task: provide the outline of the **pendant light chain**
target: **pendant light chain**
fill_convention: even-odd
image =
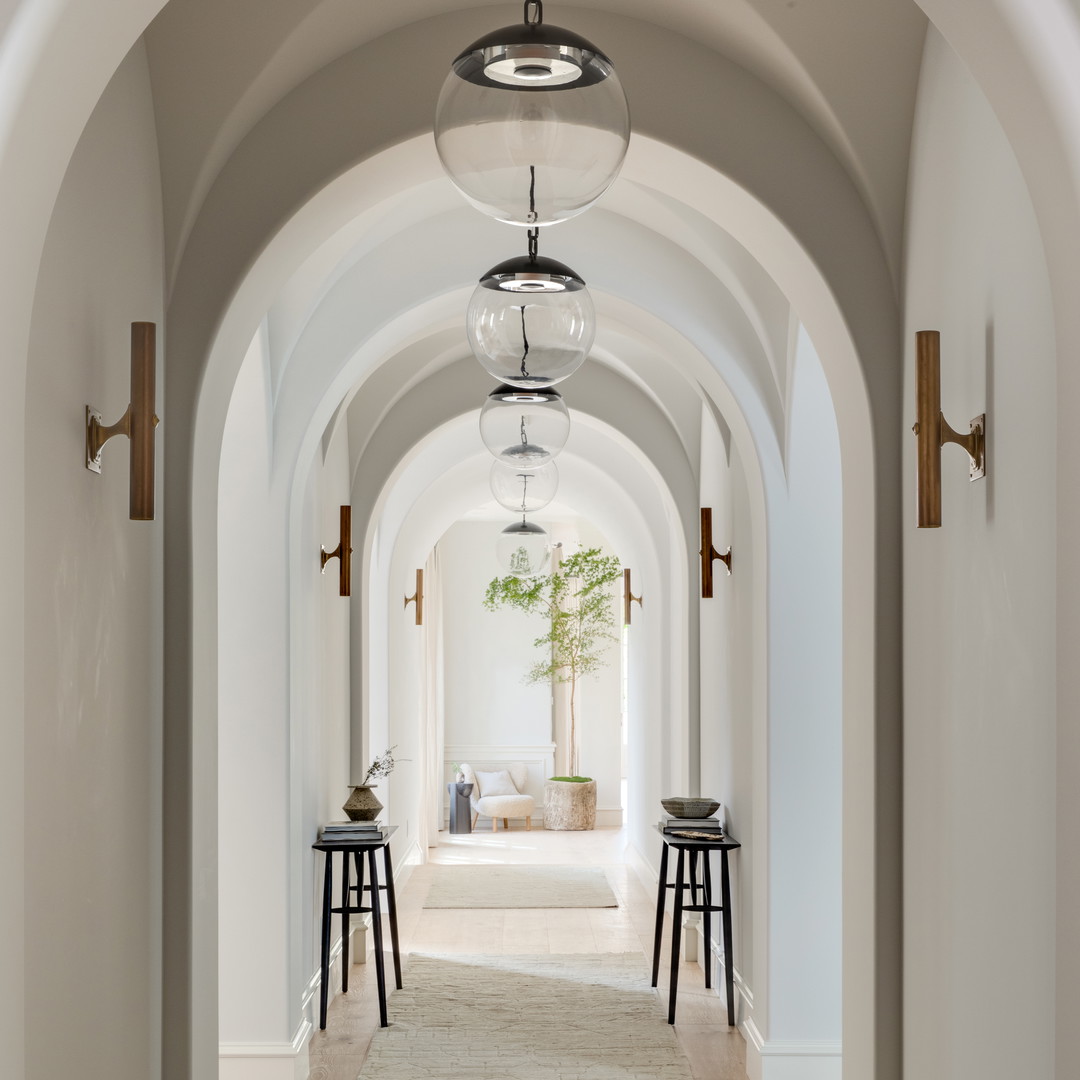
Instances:
[[[504,529],[495,551],[500,563],[516,577],[538,574],[550,555],[550,539],[542,527],[528,522],[527,515],[549,503],[557,490],[558,472],[552,460],[566,445],[570,424],[565,402],[552,386],[571,375],[586,360],[595,335],[596,311],[584,279],[562,263],[539,255],[539,228],[575,216],[593,204],[613,182],[625,157],[630,131],[626,97],[610,59],[592,43],[572,31],[545,23],[543,0],[523,0],[523,24],[503,27],[477,39],[456,57],[440,93],[435,120],[435,147],[450,179],[470,203],[496,220],[527,228],[527,256],[502,261],[480,279],[469,302],[466,325],[470,346],[479,363],[500,382],[480,411],[480,437],[494,457],[491,486],[499,505],[521,514],[521,524]],[[522,185],[522,165],[528,168],[528,184]]]

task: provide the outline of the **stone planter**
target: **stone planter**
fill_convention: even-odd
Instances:
[[[547,779],[545,783],[544,804],[544,828],[550,830],[571,831],[590,830],[595,827],[596,813],[596,782],[592,780],[581,782]]]

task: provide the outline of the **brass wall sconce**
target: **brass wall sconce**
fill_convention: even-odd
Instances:
[[[712,508],[701,508],[701,548],[699,553],[701,557],[701,598],[713,598],[713,561],[718,560],[724,563],[728,575],[731,576],[732,556],[730,545],[726,553],[722,554],[714,548],[712,538]]]
[[[986,417],[983,413],[971,421],[969,435],[960,435],[946,422],[940,407],[940,335],[938,331],[917,331],[916,336],[916,421],[913,427],[917,440],[917,528],[941,527],[941,448],[947,443],[954,443],[965,449],[970,459],[970,481],[986,476],[985,436],[986,432]]]
[[[413,596],[404,598],[403,608],[407,608],[409,603],[415,603],[415,625],[423,625],[423,605],[424,601],[423,584],[423,579],[424,573],[423,569],[416,569],[415,591]]]
[[[633,596],[631,589],[631,570],[628,568],[624,568],[623,575],[623,582],[624,602],[623,606],[624,616],[623,623],[628,627],[631,623],[631,602],[637,602],[639,606],[643,606],[643,600],[642,596]]]
[[[328,561],[334,558],[339,558],[339,595],[345,597],[351,596],[351,506],[343,504],[340,508],[340,538],[338,546],[332,551],[328,552],[320,548],[321,571],[325,574],[325,568]]]
[[[131,520],[153,520],[155,496],[155,429],[160,421],[155,412],[156,354],[156,324],[148,322],[133,322],[131,326],[131,350],[130,403],[120,420],[109,426],[103,425],[101,412],[88,405],[85,411],[85,466],[89,471],[101,474],[101,453],[105,443],[120,433],[129,437],[130,467],[129,494],[129,516]]]

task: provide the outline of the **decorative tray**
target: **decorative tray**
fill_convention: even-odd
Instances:
[[[681,838],[719,842],[723,841],[725,837],[723,833],[692,830],[672,830],[667,834],[669,835]]]

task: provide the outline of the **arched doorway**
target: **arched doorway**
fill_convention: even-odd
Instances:
[[[747,649],[756,682],[746,695],[747,707],[753,712],[759,750],[755,760],[754,849],[764,865],[756,864],[750,894],[755,897],[755,936],[761,939],[753,953],[764,957],[780,938],[783,926],[796,935],[800,927],[784,904],[766,903],[768,881],[782,881],[785,871],[800,875],[799,885],[804,896],[813,889],[805,867],[785,865],[782,840],[775,830],[784,818],[780,804],[769,800],[812,794],[812,783],[793,784],[794,772],[770,789],[770,778],[778,778],[780,763],[770,755],[786,744],[779,736],[786,718],[812,733],[807,717],[815,715],[834,726],[835,740],[817,738],[813,746],[827,748],[836,779],[826,787],[834,794],[840,783],[840,695],[837,687],[834,706],[807,712],[806,701],[813,698],[814,670],[799,669],[798,644],[787,646],[781,628],[800,623],[800,603],[822,606],[823,596],[806,597],[790,606],[799,595],[800,567],[806,557],[796,541],[789,539],[787,547],[769,537],[795,536],[788,516],[793,473],[783,456],[795,453],[797,424],[781,436],[771,422],[778,397],[762,391],[762,373],[746,358],[755,338],[741,329],[749,323],[734,304],[724,312],[727,317],[693,323],[692,338],[676,333],[658,313],[678,313],[677,292],[686,291],[686,275],[680,266],[678,248],[668,240],[651,240],[648,229],[627,222],[614,213],[599,214],[576,242],[609,254],[613,264],[625,250],[627,238],[650,249],[651,263],[666,259],[671,270],[664,285],[635,293],[632,278],[628,297],[611,296],[611,319],[622,339],[603,348],[611,360],[575,377],[575,402],[616,431],[636,430],[638,456],[666,477],[669,499],[681,527],[675,541],[668,539],[673,579],[681,583],[669,590],[669,634],[664,647],[670,650],[674,675],[665,699],[675,714],[688,716],[685,738],[672,740],[653,726],[648,735],[657,741],[652,753],[642,749],[640,758],[666,762],[659,774],[654,771],[652,796],[644,801],[634,826],[643,837],[653,811],[644,807],[656,801],[666,785],[701,782],[703,728],[696,668],[701,630],[698,620],[689,618],[696,513],[700,495],[696,469],[686,471],[685,425],[659,415],[659,423],[633,423],[647,414],[650,393],[638,391],[640,402],[627,409],[634,392],[626,370],[634,371],[632,342],[635,338],[655,352],[662,341],[668,365],[648,369],[639,365],[636,378],[659,383],[681,363],[696,425],[717,409],[722,415],[731,441],[738,449],[746,492],[743,503],[748,540],[741,560],[751,606],[758,614],[748,619],[743,631],[753,643]],[[470,384],[471,376],[445,339],[455,303],[460,306],[460,289],[418,303],[403,292],[396,266],[407,267],[414,236],[424,236],[429,249],[439,252],[438,268],[411,274],[409,284],[420,299],[443,286],[440,275],[463,278],[470,272],[459,252],[471,245],[468,260],[476,260],[481,243],[497,244],[499,239],[436,201],[433,213],[354,260],[344,260],[344,268],[322,294],[322,299],[293,344],[285,366],[269,358],[263,358],[264,379],[275,382],[271,462],[266,491],[272,509],[270,533],[289,538],[285,550],[274,555],[274,567],[268,566],[262,580],[272,580],[282,557],[288,566],[288,588],[280,593],[279,612],[288,611],[286,636],[276,632],[269,646],[280,659],[281,671],[288,671],[288,709],[277,707],[283,725],[277,737],[278,752],[287,756],[303,735],[304,720],[315,701],[309,687],[316,681],[312,632],[318,618],[313,614],[311,576],[307,555],[316,546],[312,520],[318,516],[311,471],[325,463],[332,438],[327,435],[333,417],[344,423],[340,402],[352,396],[350,408],[380,420],[363,433],[372,461],[382,461],[381,470],[350,461],[343,472],[351,478],[338,501],[348,496],[374,522],[389,468],[424,453],[424,434],[447,420],[475,408],[482,389]],[[311,806],[301,790],[286,787],[278,794],[284,834],[297,840],[292,855],[286,845],[277,862],[286,890],[294,889],[295,910],[284,907],[271,913],[286,934],[298,911],[310,910],[309,870],[294,862],[307,831],[303,817],[292,810],[299,802]],[[832,936],[822,930],[839,909],[839,867],[841,842],[838,798],[829,810],[836,858],[822,858],[816,866],[822,871],[823,896],[815,940],[830,958],[835,974],[835,1008],[830,1023],[839,1030],[840,928],[836,919]],[[413,142],[365,162],[348,180],[357,185],[362,178],[368,196],[377,191],[379,170],[391,172],[398,178],[395,199],[400,200],[402,163],[415,162],[422,183],[430,164]],[[362,638],[383,622],[396,586],[381,572],[367,578],[369,589],[359,605],[360,616],[351,620],[355,637]],[[839,545],[842,506],[856,535],[867,526],[864,503],[848,504],[846,489],[843,504],[837,494],[836,534],[818,550],[817,560],[835,559],[837,570],[831,589],[832,603],[840,602]],[[306,258],[291,257],[292,264],[308,268],[316,259],[311,242],[295,223],[277,237],[259,261],[271,262],[296,242],[308,251]],[[786,981],[773,977],[776,1001],[782,1000],[781,985],[785,986],[789,1011],[800,1016],[807,984],[796,963]],[[689,193],[713,205],[724,186],[717,176],[710,193],[708,176],[680,160],[678,173],[691,178]],[[802,346],[796,343],[781,355],[793,387],[797,385],[800,347],[807,351],[802,363],[818,362],[806,335]],[[755,994],[755,1029],[760,1033],[760,1050],[768,1054],[768,992]],[[227,356],[234,314],[237,326],[243,325],[245,299],[226,315],[216,350]],[[296,951],[295,970],[290,976],[285,965],[277,970],[286,985],[298,983],[303,971],[303,930]],[[368,751],[374,752],[394,736],[375,719]],[[868,572],[869,560],[853,557],[844,563],[848,576]],[[349,189],[345,177],[319,197],[329,204]],[[390,538],[361,524],[357,535],[366,534],[371,545],[391,544]],[[602,258],[594,277],[612,293],[620,287],[613,271],[608,287]],[[848,634],[847,649],[857,656],[866,646],[865,634],[854,640]],[[823,375],[819,379],[826,420],[833,409]],[[381,695],[369,716],[390,715],[389,701]],[[783,688],[797,677],[804,693],[784,699]],[[217,411],[222,392],[207,386],[208,406]],[[788,947],[778,959],[773,953],[774,972],[783,968],[784,956],[795,958],[797,951]],[[326,219],[326,207],[312,206],[300,215]],[[233,851],[228,862],[242,875],[243,852]],[[259,267],[240,288],[241,297],[257,281],[263,271]],[[377,678],[363,685],[363,693],[383,694]],[[836,619],[836,682],[839,686],[839,608]],[[669,152],[659,144],[646,144],[660,159]],[[801,826],[797,815],[786,820],[794,836]],[[243,952],[243,935],[229,935],[230,943]],[[382,548],[381,565],[387,568],[392,547]],[[813,569],[819,583],[828,577],[820,564]],[[758,287],[775,291],[777,286],[762,277]],[[271,861],[264,854],[258,858],[264,875]],[[838,458],[830,467],[838,491]],[[685,409],[685,402],[668,401],[667,409]],[[375,206],[370,215],[387,221],[385,207],[380,214]],[[724,442],[724,433],[713,438],[714,450]],[[857,474],[854,469],[849,488],[857,491]],[[781,413],[799,397],[790,393]],[[380,528],[385,522],[385,506],[378,511]],[[354,297],[362,296],[370,302],[358,307]],[[856,612],[864,622],[872,608]],[[644,696],[659,700],[651,689],[645,688]],[[846,710],[853,699],[849,692],[842,706]],[[455,230],[466,230],[468,246]],[[266,402],[265,386],[255,400]],[[838,1038],[831,1051],[839,1061]],[[395,489],[387,488],[385,498],[394,499]],[[634,180],[636,167],[631,165],[627,179]],[[688,229],[702,227],[692,217]],[[418,369],[415,365],[419,356],[427,358]],[[784,579],[783,590],[771,584]],[[826,996],[818,992],[814,999],[820,1003]],[[401,210],[405,219],[415,210]],[[357,724],[354,703],[351,724]],[[797,953],[805,963],[806,949]],[[866,773],[856,773],[862,783]]]

